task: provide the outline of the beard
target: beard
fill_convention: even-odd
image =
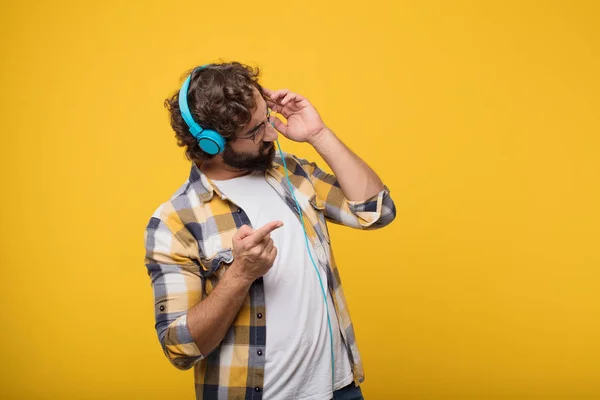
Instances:
[[[266,171],[270,168],[275,156],[275,147],[273,142],[263,142],[261,145],[260,150],[258,154],[236,152],[229,146],[226,147],[223,153],[223,159],[224,163],[231,167],[242,170],[253,171]]]

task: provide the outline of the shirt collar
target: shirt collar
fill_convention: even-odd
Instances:
[[[202,202],[207,202],[213,198],[215,191],[222,200],[228,199],[223,194],[201,170],[195,162],[192,162],[192,164],[188,180],[191,186],[196,192]],[[279,158],[277,155],[271,165],[271,168],[267,171],[265,175],[271,175],[279,180],[282,176],[278,169],[282,167],[277,160]]]

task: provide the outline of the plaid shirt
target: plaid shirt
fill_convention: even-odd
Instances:
[[[222,194],[200,170],[193,162],[189,178],[170,199],[158,208],[150,219],[145,232],[146,266],[153,286],[156,329],[164,353],[175,367],[184,370],[194,367],[196,395],[197,399],[262,399],[265,357],[257,355],[257,350],[266,347],[265,300],[263,281],[260,277],[252,284],[247,297],[228,332],[219,346],[209,354],[201,354],[188,331],[186,318],[188,310],[208,296],[233,260],[232,250],[232,236],[243,225],[252,226],[245,212]],[[284,153],[294,193],[301,207],[308,236],[316,255],[316,263],[327,272],[328,290],[334,304],[342,337],[351,363],[355,383],[360,384],[364,379],[363,368],[351,320],[330,243],[326,220],[359,229],[376,229],[389,224],[395,217],[395,206],[386,187],[378,194],[363,202],[349,201],[344,195],[335,177],[318,168],[316,164]],[[281,158],[278,154],[264,177],[290,208],[300,217],[287,182]],[[300,247],[304,238],[298,238]]]

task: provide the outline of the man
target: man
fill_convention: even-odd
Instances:
[[[166,356],[179,369],[194,368],[197,399],[363,399],[359,386],[365,377],[348,309],[331,249],[326,220],[359,229],[376,229],[389,224],[395,217],[395,208],[387,189],[372,169],[350,150],[326,127],[319,114],[307,99],[288,90],[271,91],[258,84],[259,71],[235,62],[210,65],[194,69],[181,90],[165,102],[179,144],[192,162],[190,177],[172,197],[155,211],[146,229],[146,263],[154,291],[157,334]],[[333,170],[334,175],[326,173],[315,164],[290,154],[276,155],[274,143],[279,132],[291,140],[311,144]],[[215,130],[224,140],[224,149],[206,151],[199,144],[198,130],[193,135],[190,121],[182,117],[187,107],[202,131]],[[283,116],[288,122],[270,114],[270,110]]]

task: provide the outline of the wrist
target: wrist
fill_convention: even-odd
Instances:
[[[308,142],[318,151],[320,148],[324,147],[331,138],[335,136],[331,130],[325,126],[322,130],[312,136]]]
[[[249,277],[245,274],[242,266],[238,262],[234,260],[228,269],[229,275],[230,273],[231,278],[235,283],[240,285],[249,287],[253,283],[254,279]]]

